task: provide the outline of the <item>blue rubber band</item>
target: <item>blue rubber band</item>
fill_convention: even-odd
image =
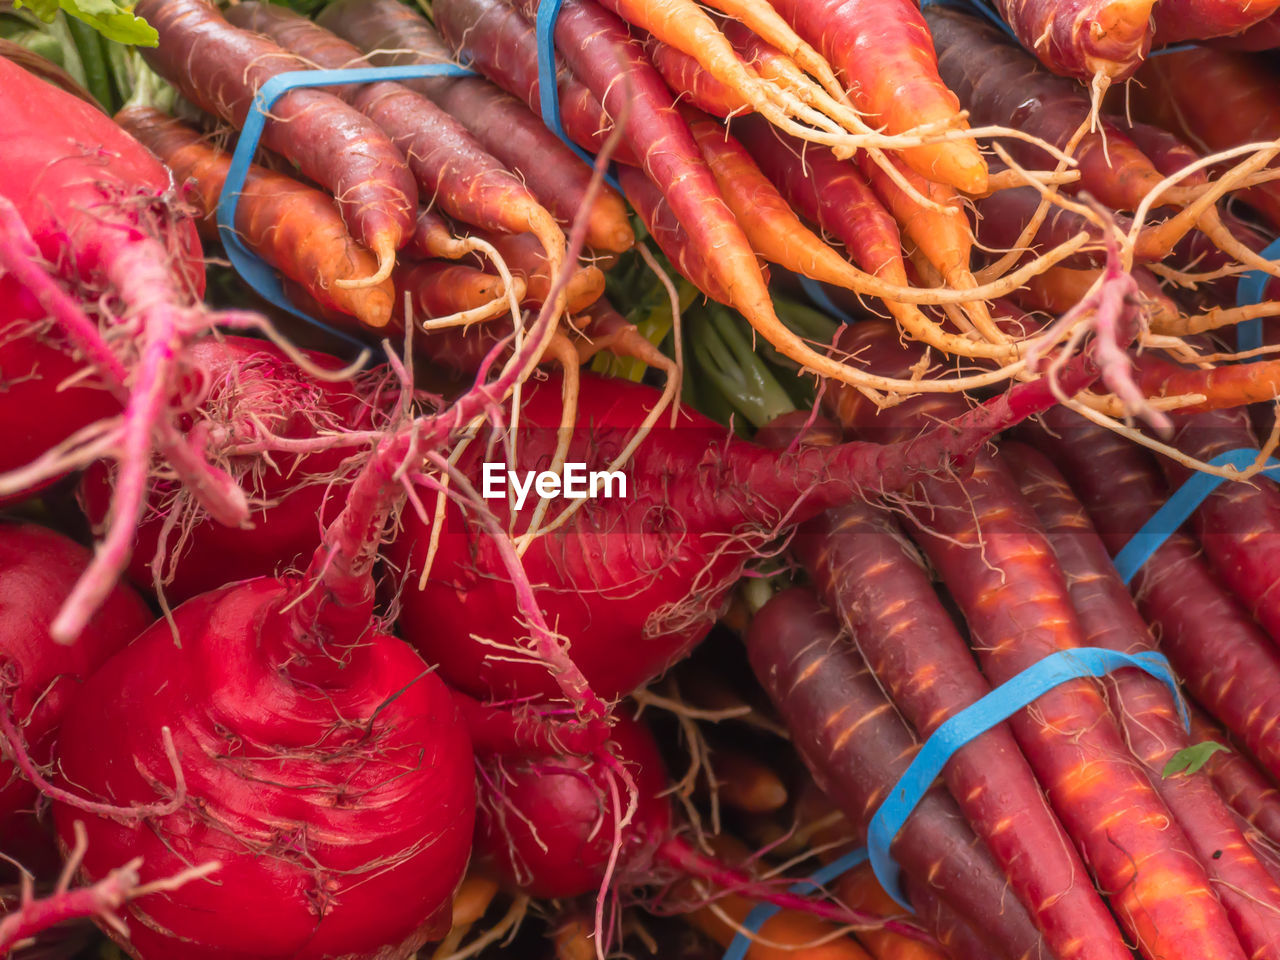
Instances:
[[[866,861],[868,856],[864,847],[854,850],[811,874],[809,878],[800,881],[788,889],[791,894],[804,895],[816,892],[822,887]],[[742,930],[737,933],[724,955],[724,960],[743,960],[752,943],[747,933],[756,934],[762,925],[770,918],[780,912],[780,908],[770,903],[760,903],[752,909],[741,924]]]
[[[889,852],[893,841],[955,752],[1054,688],[1070,680],[1086,677],[1100,677],[1119,669],[1137,667],[1162,681],[1170,691],[1185,728],[1190,729],[1190,717],[1169,661],[1155,650],[1131,654],[1099,647],[1081,647],[1054,652],[994,689],[943,723],[932,733],[874,814],[868,829],[867,846],[853,851],[789,888],[793,894],[810,894],[868,859],[882,888],[905,910],[915,913],[899,886],[899,868]],[[768,903],[758,905],[748,914],[724,956],[724,960],[743,960],[751,944],[750,936],[780,909]]]
[[[1271,278],[1261,270],[1246,272],[1237,282],[1236,306],[1243,307],[1261,303],[1265,296],[1265,290]],[[1241,352],[1261,348],[1263,344],[1262,325],[1261,317],[1236,324],[1236,349]],[[1260,255],[1267,260],[1280,260],[1280,239],[1277,239],[1262,251]],[[1253,360],[1260,360],[1264,357],[1258,357]]]
[[[867,842],[869,858],[882,887],[904,908],[911,909],[899,885],[899,869],[889,852],[894,838],[955,752],[1060,684],[1080,677],[1099,677],[1124,667],[1137,667],[1160,679],[1170,690],[1184,724],[1189,728],[1190,720],[1168,661],[1154,650],[1131,654],[1104,648],[1084,647],[1058,651],[1049,655],[996,688],[946,721],[933,732],[876,812],[869,824]]]
[[[559,102],[554,31],[563,0],[540,0],[535,21],[540,112],[543,123],[578,156],[590,166],[594,167],[596,158],[571,140],[563,129]],[[621,188],[612,170],[605,174],[605,181],[620,192]]]
[[[216,210],[216,224],[229,260],[242,279],[262,297],[279,308],[340,339],[361,349],[367,347],[362,341],[322,322],[296,307],[288,298],[277,271],[243,245],[234,228],[238,203],[264,128],[267,112],[284,93],[298,87],[316,87],[355,83],[402,80],[441,75],[460,76],[472,74],[471,70],[452,64],[417,64],[386,67],[368,67],[333,70],[305,70],[284,72],[271,78],[256,92],[232,157]]]
[[[830,298],[822,284],[812,278],[800,275],[798,279],[805,294],[814,305],[824,312],[847,325],[857,323],[856,319],[833,302]]]
[[[1174,531],[1178,529],[1216,488],[1226,481],[1224,477],[1197,471],[1159,508],[1133,536],[1116,556],[1113,562],[1127,585],[1144,564]],[[1260,451],[1253,448],[1239,448],[1221,454],[1209,461],[1213,467],[1228,465],[1241,469],[1253,465]],[[1280,461],[1270,458],[1261,474],[1280,481]]]

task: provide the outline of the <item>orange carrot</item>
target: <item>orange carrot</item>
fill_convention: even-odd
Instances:
[[[378,270],[374,256],[351,240],[333,199],[320,191],[254,164],[250,169],[237,207],[235,228],[247,247],[300,286],[324,308],[355,317],[369,327],[382,328],[391,319],[394,291],[390,278],[374,286],[341,287],[335,281],[368,277]],[[197,202],[206,221],[212,225],[230,163],[230,155],[217,151],[199,132],[149,107],[128,107],[115,120],[167,164],[179,182],[187,180],[193,184]]]
[[[796,960],[802,956],[805,960],[874,960],[848,935],[839,935],[838,928],[813,916],[793,911],[782,911],[767,919],[760,927],[753,943],[746,952],[746,960]],[[686,920],[724,948],[729,946],[738,931],[708,907],[703,907],[688,914]],[[730,895],[716,900],[716,906],[735,924],[741,925],[756,904],[742,896]]]
[[[770,766],[744,750],[725,745],[716,745],[709,760],[717,782],[717,791],[723,803],[735,809],[748,813],[770,813],[785,807],[788,797],[786,786]]]
[[[401,318],[403,296],[408,293],[411,299],[415,320],[442,318],[458,313],[477,309],[494,303],[503,296],[503,284],[501,278],[462,264],[445,261],[408,261],[397,266],[393,276],[397,290],[396,317]]]
[[[525,281],[526,289],[522,303],[526,306],[540,306],[550,291],[554,277],[555,266],[548,259],[539,240],[532,233],[504,234],[470,231],[470,235],[483,239],[493,246],[504,260],[509,272]],[[579,263],[565,285],[566,310],[579,312],[597,300],[604,293],[605,281],[603,272],[594,264]],[[476,252],[475,259],[478,266],[491,274],[495,270]]]
[[[888,917],[898,915],[901,908],[881,887],[870,864],[864,863],[834,882],[834,889],[837,897],[852,908],[863,910]],[[857,937],[878,960],[945,960],[945,956],[931,946],[885,930],[858,931]]]
[[[1156,397],[1201,394],[1206,398],[1201,402],[1178,408],[1179,413],[1191,414],[1274,400],[1280,393],[1280,361],[1272,360],[1243,364],[1218,365],[1205,369],[1182,366],[1151,353],[1144,353],[1134,358],[1140,388],[1147,397]]]
[[[841,74],[856,107],[866,113],[870,121],[890,133],[902,133],[924,124],[937,124],[955,129],[967,129],[967,123],[960,118],[960,102],[941,80],[928,26],[912,0],[772,0],[774,6],[801,36],[814,45]],[[910,167],[927,178],[972,194],[986,190],[987,167],[973,140],[963,139],[911,147],[900,154]]]
[[[798,274],[865,294],[881,297],[890,313],[912,337],[949,352],[1000,356],[1003,348],[975,343],[947,333],[923,315],[918,306],[900,301],[893,289],[884,289],[877,281],[903,289],[909,284],[897,234],[870,204],[862,208],[868,214],[860,218],[858,204],[843,202],[850,195],[864,200],[866,194],[846,181],[857,180],[857,171],[822,147],[811,147],[803,155],[821,169],[808,169],[790,156],[782,139],[771,145],[767,140],[787,136],[760,123],[735,123],[735,129],[746,130],[760,150],[770,158],[770,171],[800,195],[797,207],[842,239],[851,239],[867,272],[857,270],[803,224],[774,183],[768,178],[742,144],[717,123],[686,109],[683,113],[728,204],[755,250],[767,260]],[[814,200],[827,193],[828,203],[819,202],[814,216]],[[950,279],[961,275],[953,261]],[[779,166],[795,163],[794,171],[786,171]],[[926,190],[933,186],[919,177],[921,187]],[[804,187],[792,182],[803,176]],[[869,164],[877,174],[882,173],[874,163]]]

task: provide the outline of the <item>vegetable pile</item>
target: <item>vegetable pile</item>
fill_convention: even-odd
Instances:
[[[369,960],[630,956],[834,960],[1280,960],[1280,255],[1280,2],[1157,0],[712,0],[14,0],[0,10],[0,753],[0,957]]]

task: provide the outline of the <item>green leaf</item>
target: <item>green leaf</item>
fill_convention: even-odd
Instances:
[[[45,22],[52,22],[59,9],[91,26],[108,39],[119,43],[155,47],[158,43],[158,32],[143,19],[135,16],[130,5],[111,0],[14,0],[15,9],[27,7]]]
[[[1162,772],[1162,777],[1167,778],[1182,773],[1193,774],[1199,771],[1208,761],[1212,755],[1218,752],[1230,752],[1230,748],[1222,744],[1211,741],[1205,741],[1185,748],[1175,753],[1168,762]]]

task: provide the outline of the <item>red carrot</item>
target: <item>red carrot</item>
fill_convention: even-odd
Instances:
[[[915,5],[905,0],[876,3],[865,0],[775,0],[774,8],[837,69],[857,106],[875,126],[884,126],[889,133],[902,133],[927,123],[962,129],[968,125],[959,117],[960,103],[939,75],[938,64],[929,35],[929,29]],[[900,156],[921,175],[972,194],[985,191],[987,168],[973,140],[954,140],[904,149]]]
[[[434,23],[457,54],[470,60],[474,68],[541,115],[539,78],[534,27],[517,6],[502,0],[449,0],[432,6]],[[557,57],[557,87],[563,127],[571,139],[590,152],[598,152],[612,128],[612,117],[620,115],[600,98],[598,89],[567,57],[568,49],[556,39],[561,55]],[[615,160],[632,163],[641,154],[633,140],[627,139],[615,155]],[[566,17],[570,15],[572,7],[565,7],[558,20],[557,37]],[[598,66],[615,71],[616,64],[611,60]]]
[[[1140,75],[1144,90],[1134,96],[1141,116],[1181,134],[1190,142],[1214,152],[1249,143],[1280,139],[1280,108],[1272,95],[1276,79],[1266,64],[1246,54],[1223,52],[1201,47],[1151,59]],[[1280,186],[1273,182],[1252,187],[1241,197],[1265,215],[1272,226],[1280,229]]]
[[[1055,687],[1009,719],[1010,725],[1064,825],[1090,865],[1100,887],[1107,890],[1124,929],[1150,958],[1176,953],[1239,959],[1243,954],[1230,923],[1180,829],[1173,826],[1167,808],[1138,769],[1096,683],[1078,679]],[[970,480],[923,480],[913,492],[925,502],[912,510],[912,531],[965,615],[980,662],[992,683],[1000,684],[1053,652],[1085,645],[1083,634],[1069,601],[1067,585],[1030,507],[1022,500],[1014,481],[989,455],[980,455]],[[900,437],[918,430],[926,417],[946,418],[966,405],[961,397],[915,398],[884,411],[875,411],[861,398],[843,390],[842,421],[858,429]],[[839,345],[882,368],[905,370],[920,359],[920,350],[904,350],[895,339],[862,325],[848,328]]]
[[[837,798],[850,823],[863,832],[874,812],[918,748],[918,743],[894,710],[856,649],[845,641],[836,622],[811,592],[796,587],[776,595],[755,615],[745,640],[753,671],[787,724],[793,743],[820,786],[832,798]],[[974,926],[992,951],[1003,957],[1018,957],[1038,947],[1038,935],[1020,904],[1006,895],[1006,882],[998,866],[973,835],[957,807],[944,792],[936,788],[927,793],[896,838],[890,851],[905,874],[924,884]]]
[[[1081,0],[1075,3],[1065,3],[1060,0],[996,0],[1001,15],[1013,29],[1022,45],[1035,53],[1046,66],[1055,73],[1095,83],[1098,76],[1107,81],[1126,80],[1138,67],[1149,51],[1152,39],[1150,21],[1153,5],[1158,9],[1163,4],[1147,0]]]
[[[1253,761],[1232,745],[1228,734],[1197,706],[1190,705],[1193,741],[1200,743],[1216,743],[1226,748],[1211,755],[1204,769],[1225,801],[1248,823],[1273,843],[1280,843],[1280,790],[1258,768]]]
[[[1108,683],[1113,712],[1120,721],[1129,744],[1186,835],[1202,865],[1209,874],[1240,941],[1252,958],[1272,955],[1280,942],[1280,888],[1245,839],[1229,807],[1220,799],[1208,777],[1180,772],[1166,776],[1164,770],[1177,753],[1193,745],[1168,689],[1158,679],[1139,671],[1125,670],[1110,676]],[[1130,653],[1155,650],[1155,643],[1086,514],[1060,474],[1041,454],[1016,444],[1004,444],[1000,456],[1019,476],[1021,488],[1039,518],[1069,585],[1070,596],[1088,645]]]
[[[1050,75],[1025,50],[1009,42],[997,28],[975,16],[947,7],[931,6],[924,12],[937,46],[941,75],[979,125],[1007,125],[1064,149],[1082,124],[1088,124],[1092,107],[1079,85],[1064,77]],[[1132,210],[1162,177],[1122,130],[1104,118],[1098,119],[1102,129],[1084,134],[1074,154],[1080,164],[1081,179],[1069,188],[1088,192],[1104,205],[1119,210]],[[1044,169],[1053,160],[1040,148],[1024,141],[1010,140],[1005,144],[1016,162],[1030,169]]]
[[[472,77],[436,77],[404,82],[406,86],[424,93],[463,124],[490,154],[525,181],[531,192],[565,225],[574,219],[584,205],[590,170],[522,103],[483,79]],[[452,53],[427,20],[397,0],[341,0],[326,7],[317,19],[320,23],[370,54],[370,61],[378,65],[452,62]],[[587,246],[602,251],[623,252],[635,243],[624,204],[614,189],[604,186],[592,204],[588,223]]]
[[[531,232],[538,237],[547,255],[559,262],[566,240],[549,212],[542,207],[520,181],[482,148],[460,123],[423,96],[397,83],[374,83],[350,92],[345,98],[386,132],[405,156],[423,194],[452,218],[486,229],[511,233]],[[284,48],[321,67],[331,69],[363,64],[362,51],[302,16],[279,6],[245,1],[227,10],[230,22],[265,34]]]
[[[262,145],[294,161],[307,177],[327,188],[336,199],[353,234],[378,256],[377,282],[388,277],[396,250],[409,239],[417,206],[417,189],[401,154],[382,131],[330,93],[314,88],[298,88],[285,93],[273,106],[262,135]],[[146,52],[148,62],[192,102],[238,128],[242,128],[257,90],[271,77],[290,70],[305,69],[307,65],[264,38],[232,27],[207,0],[141,0],[135,10],[161,33],[159,46]]]
[[[678,99],[686,98],[698,109],[722,119],[745,112],[750,112],[750,106],[743,103],[740,97],[704,68],[694,57],[649,36],[644,45],[656,68]]]
[[[323,307],[354,317],[368,327],[381,328],[391,319],[395,288],[389,278],[374,285],[344,286],[342,281],[363,280],[378,271],[376,258],[349,238],[334,200],[322,192],[255,164],[248,171],[236,212],[236,231],[247,247],[296,282]],[[179,181],[190,181],[204,221],[213,223],[231,160],[197,131],[149,107],[129,107],[117,115],[117,121],[167,164]]]
[[[1280,10],[1280,0],[1160,0],[1154,7],[1155,40],[1158,45],[1162,45],[1236,35],[1265,20]]]
[[[1247,52],[1255,52],[1280,48],[1280,14],[1275,14],[1235,36],[1216,39],[1208,45],[1216,49]]]
[[[1208,570],[1198,544],[1185,534],[1174,531],[1137,572],[1131,587],[1147,620],[1157,629],[1161,647],[1193,696],[1237,737],[1273,776],[1280,774],[1280,724],[1271,722],[1280,712],[1280,650]],[[1100,535],[1114,555],[1169,496],[1157,467],[1145,451],[1126,440],[1066,410],[1056,410],[1044,415],[1045,425],[1054,435],[1028,431],[1028,437],[1056,462],[1086,506]]]
[[[1280,573],[1280,491],[1273,481],[1259,476],[1248,482],[1226,482],[1209,495],[1193,516],[1198,536],[1212,569],[1276,641],[1280,644],[1280,598],[1275,592]],[[1176,428],[1172,443],[1185,453],[1206,461],[1228,450],[1240,448],[1255,449],[1259,446],[1251,428],[1246,410],[1232,409],[1175,418]],[[1173,484],[1179,484],[1190,476],[1189,469],[1170,463],[1165,469]]]
[[[931,582],[888,513],[872,505],[854,504],[831,511],[803,526],[792,546],[832,610],[841,618],[886,694],[923,737],[932,734],[940,724],[991,690],[961,635],[934,592]],[[1125,957],[1128,951],[1104,904],[1090,885],[1078,883],[1085,869],[1057,822],[1007,726],[1001,724],[959,751],[944,769],[945,781],[978,835],[983,838],[1042,934],[1052,954],[1064,960],[1074,957]]]

